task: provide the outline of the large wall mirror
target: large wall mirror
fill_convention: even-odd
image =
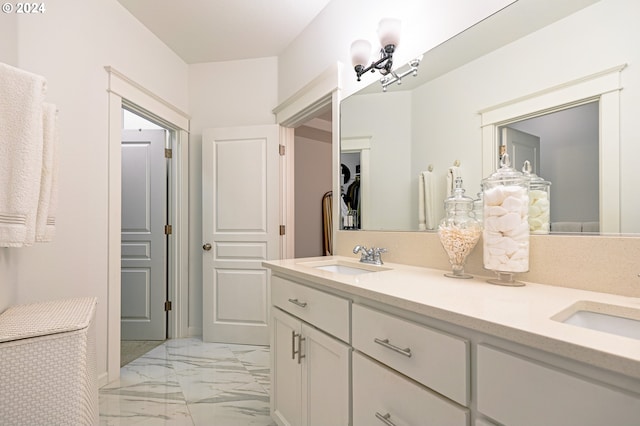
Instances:
[[[640,128],[640,53],[633,41],[640,38],[640,28],[635,24],[640,16],[640,3],[630,0],[541,2],[534,0],[520,0],[423,55],[417,77],[406,76],[400,85],[391,85],[384,93],[379,82],[374,82],[341,102],[341,162],[349,177],[341,176],[343,199],[341,229],[412,231],[435,229],[444,212],[443,203],[453,174],[462,177],[466,194],[476,199],[482,179],[495,170],[507,130],[530,134],[539,139],[538,158],[535,173],[551,182],[552,232],[571,233],[640,234],[640,197],[636,195],[640,181],[640,145],[637,141]],[[425,224],[421,215],[420,176],[428,172],[433,185],[430,194],[433,217]],[[512,164],[519,170],[523,164]]]

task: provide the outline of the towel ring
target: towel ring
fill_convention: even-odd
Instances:
[[[460,162],[459,160],[455,160],[453,164],[454,166],[458,167],[460,166]]]
[[[428,169],[429,172],[432,172],[433,170],[433,165],[431,164],[429,164]]]

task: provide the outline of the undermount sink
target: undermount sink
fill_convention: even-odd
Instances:
[[[551,318],[563,323],[585,328],[640,340],[640,310],[626,307],[586,301],[580,301]]]
[[[374,272],[369,270],[344,265],[336,264],[326,265],[316,266],[313,268],[317,269],[344,274],[353,275],[365,273]]]
[[[302,262],[301,265],[307,266],[316,269],[347,275],[356,275],[374,272],[389,270],[389,268],[383,266],[370,264],[341,261],[339,260],[332,260],[328,261]]]

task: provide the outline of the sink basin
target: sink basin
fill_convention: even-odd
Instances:
[[[590,329],[640,340],[640,310],[621,306],[611,305],[596,302],[580,301],[551,318],[563,323]]]
[[[347,275],[355,275],[389,270],[390,268],[379,265],[351,262],[339,260],[330,260],[326,261],[322,261],[302,262],[299,264],[316,269]]]
[[[373,271],[344,265],[338,264],[332,264],[328,265],[315,266],[314,268],[317,269],[329,271],[343,274],[354,275],[365,273],[375,272]]]

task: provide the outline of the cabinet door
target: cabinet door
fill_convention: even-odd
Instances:
[[[349,346],[308,325],[302,324],[302,333],[304,340],[303,377],[302,381],[303,399],[306,403],[304,410],[305,421],[303,424],[307,426],[346,426],[350,424],[349,402],[350,386],[350,357],[351,351]]]
[[[272,308],[272,317],[271,350],[272,354],[271,389],[271,412],[274,419],[280,426],[298,426],[302,424],[302,405],[301,376],[302,366],[298,362],[298,357],[294,352],[299,346],[301,327],[300,321],[276,308]]]

